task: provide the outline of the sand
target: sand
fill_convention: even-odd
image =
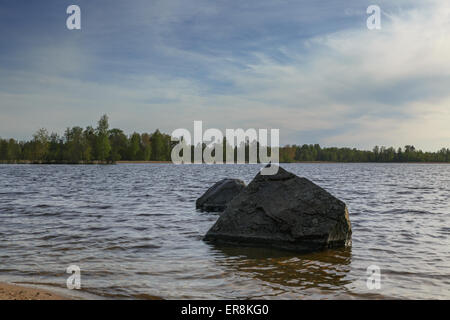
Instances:
[[[0,283],[0,300],[69,300],[69,298],[61,295],[56,294],[46,290],[27,287],[11,284]]]

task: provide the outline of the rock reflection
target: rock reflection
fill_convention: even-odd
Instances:
[[[315,253],[301,254],[264,248],[256,248],[250,247],[246,248],[238,247],[213,245],[212,249],[215,254],[217,263],[233,272],[236,272],[238,276],[248,277],[262,281],[267,285],[281,289],[280,287],[286,287],[302,289],[337,290],[341,291],[346,291],[344,287],[352,282],[347,276],[350,271],[351,256],[351,247],[327,250]]]

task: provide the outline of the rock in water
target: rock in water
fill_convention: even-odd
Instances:
[[[229,203],[226,209],[217,221],[207,233],[203,240],[247,246],[269,246],[281,249],[293,250],[303,252],[319,250],[331,247],[345,246],[350,243],[351,233],[351,225],[346,204],[312,182],[305,178],[301,178],[281,168],[276,175],[264,175],[258,174],[246,188]]]
[[[223,211],[228,203],[245,188],[245,184],[242,180],[236,179],[223,179],[216,183],[205,192],[201,197],[197,199],[196,204],[196,208],[207,211]]]

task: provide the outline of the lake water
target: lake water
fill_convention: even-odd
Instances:
[[[143,299],[152,297],[206,299],[265,298],[286,299],[431,298],[450,299],[450,165],[440,164],[291,164],[281,165],[287,170],[310,179],[347,203],[353,230],[352,247],[311,254],[303,254],[252,248],[217,247],[202,241],[202,237],[217,219],[218,214],[196,211],[195,200],[213,183],[225,177],[239,178],[248,183],[258,173],[259,165],[221,165],[122,164],[109,166],[23,165],[0,165],[0,281],[42,284],[63,289],[69,275],[65,273],[67,266],[75,264],[81,268],[81,292],[103,297]],[[370,290],[366,285],[367,269],[371,265],[378,265],[381,271],[381,289]]]

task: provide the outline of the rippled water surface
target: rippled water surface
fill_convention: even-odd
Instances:
[[[121,164],[110,166],[78,166],[0,165],[0,281],[44,284],[63,288],[69,275],[64,272],[72,263],[81,267],[82,291],[104,297],[129,298],[233,298],[420,298],[450,298],[450,165],[429,164],[291,164],[283,165],[287,170],[310,179],[347,203],[353,228],[352,247],[311,254],[300,254],[271,250],[213,246],[202,241],[202,237],[217,219],[218,214],[195,211],[195,201],[211,184],[224,177],[241,178],[247,183],[258,173],[259,165],[225,165],[221,166],[153,164]],[[381,290],[369,290],[366,285],[367,269],[371,264],[381,267]]]

